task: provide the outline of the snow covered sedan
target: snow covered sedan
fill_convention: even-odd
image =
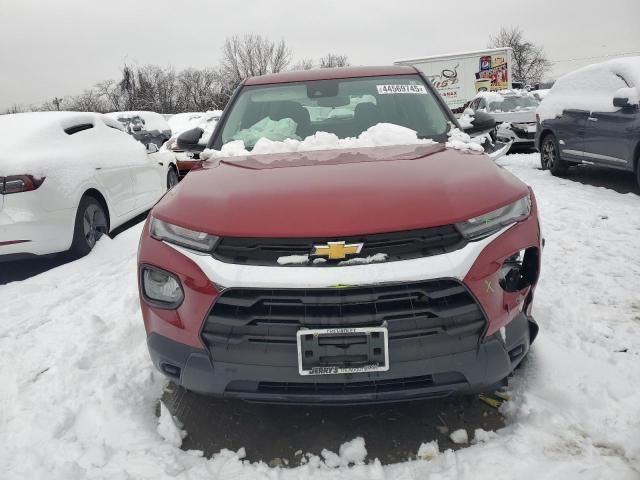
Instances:
[[[581,164],[592,164],[635,173],[640,186],[640,56],[610,60],[581,68],[558,79],[541,104],[537,111],[539,123],[536,142],[541,154],[542,169],[548,169],[554,175],[563,175],[570,167]]]
[[[124,127],[125,131],[131,135],[137,140],[146,146],[152,143],[160,148],[171,136],[172,132],[168,122],[161,114],[150,111],[124,111],[120,112],[110,112],[105,115],[119,122]]]
[[[171,138],[161,147],[161,151],[167,150],[173,152],[175,155],[179,176],[183,178],[189,171],[202,163],[197,152],[187,152],[180,148],[177,143],[178,136],[185,131],[195,128],[200,128],[202,132],[200,139],[200,143],[205,146],[212,133],[221,115],[222,111],[214,110],[216,111],[178,113],[169,118],[168,122],[171,128],[172,134]]]
[[[455,118],[424,75],[411,66],[328,69],[270,75],[245,80],[228,106],[203,155],[209,159],[167,194],[152,210],[141,235],[138,258],[140,299],[150,355],[155,366],[169,378],[193,391],[254,401],[335,404],[402,401],[490,389],[503,381],[524,358],[538,330],[530,312],[540,267],[541,238],[534,192],[460,136]],[[331,115],[331,111],[352,104],[353,97],[369,99],[356,105],[353,115]],[[197,148],[197,137],[186,131],[178,140],[184,149]]]
[[[67,112],[40,112],[0,116],[0,128],[3,138],[0,148],[0,260],[8,260],[37,255],[51,254],[70,250],[74,256],[82,256],[92,249],[99,237],[152,207],[168,188],[178,182],[172,155],[160,153],[153,143],[147,149],[125,132],[119,123],[100,114]]]
[[[498,124],[496,136],[498,140],[504,142],[513,142],[514,147],[530,148],[534,146],[534,140],[536,129],[536,121],[535,112],[540,101],[533,93],[521,90],[502,90],[495,92],[479,92],[470,104],[469,108],[475,112],[479,111],[486,112],[494,118]]]

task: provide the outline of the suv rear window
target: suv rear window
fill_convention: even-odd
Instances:
[[[310,81],[285,84],[248,86],[243,88],[231,109],[213,148],[220,148],[222,144],[241,139],[250,150],[261,137],[276,141],[292,139],[300,140],[320,132],[329,132],[340,138],[356,137],[377,123],[389,123],[399,125],[416,131],[419,138],[431,138],[442,135],[448,130],[448,118],[429,88],[419,75],[390,76]]]

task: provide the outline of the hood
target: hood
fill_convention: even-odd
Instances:
[[[535,109],[530,111],[514,112],[490,112],[490,114],[497,122],[530,123],[534,123],[536,120],[536,113]]]
[[[452,224],[488,212],[523,197],[528,191],[527,186],[505,170],[497,166],[483,154],[465,153],[436,144],[432,145],[385,147],[263,155],[229,158],[216,162],[205,162],[203,168],[189,173],[181,183],[168,192],[152,211],[152,215],[162,220],[188,228],[222,236],[255,237],[328,237],[400,231]]]

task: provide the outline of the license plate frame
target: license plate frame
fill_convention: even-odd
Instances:
[[[355,327],[353,328],[329,328],[301,329],[297,331],[296,337],[299,374],[303,376],[332,375],[389,371],[388,336],[388,329],[384,327]],[[371,353],[371,349],[382,349],[382,356],[383,362],[376,361],[360,366],[330,365],[324,366],[315,366],[307,369],[303,360],[303,350],[305,354],[311,350],[313,355],[322,348],[318,343],[320,338],[327,337],[336,338],[362,337],[363,334],[366,338],[366,347]],[[375,358],[380,358],[381,354],[373,354]],[[370,352],[367,361],[372,357]]]

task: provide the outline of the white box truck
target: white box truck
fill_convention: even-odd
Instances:
[[[394,61],[395,65],[412,65],[422,71],[431,81],[454,113],[461,113],[478,91],[494,91],[512,88],[512,48],[500,48],[455,54],[441,55]]]

